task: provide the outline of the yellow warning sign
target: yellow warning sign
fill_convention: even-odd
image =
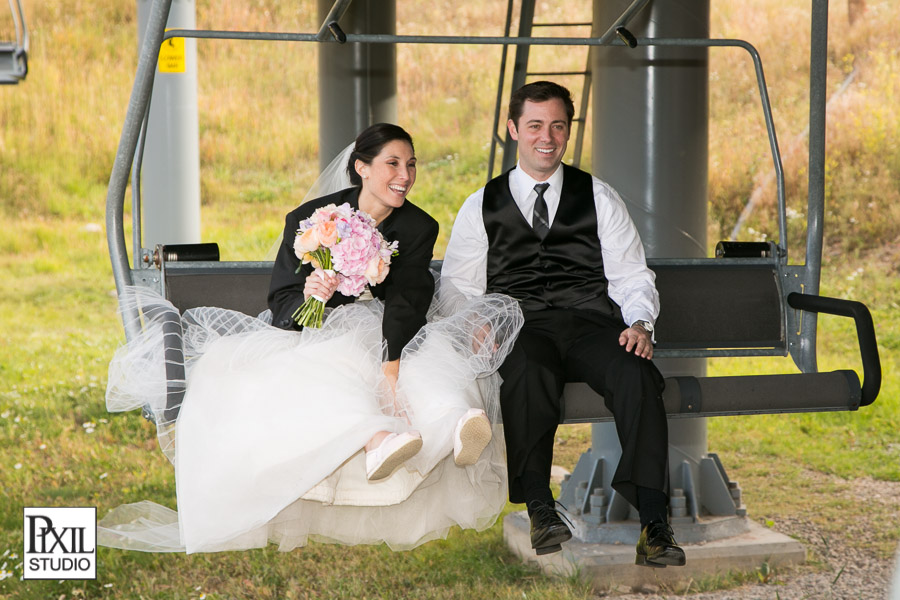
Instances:
[[[164,40],[160,48],[158,63],[159,72],[164,73],[184,73],[186,69],[185,66],[185,38],[171,38]]]

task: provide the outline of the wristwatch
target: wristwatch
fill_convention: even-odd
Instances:
[[[654,328],[653,324],[648,321],[644,320],[638,320],[633,323],[631,327],[639,327],[645,330],[652,338],[654,333]]]

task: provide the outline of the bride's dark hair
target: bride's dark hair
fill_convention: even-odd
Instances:
[[[393,141],[399,140],[407,142],[414,151],[414,146],[411,136],[402,128],[396,125],[387,123],[378,123],[369,127],[360,133],[356,139],[354,148],[348,160],[347,171],[353,186],[361,186],[362,182],[360,175],[356,172],[355,165],[357,159],[367,164],[371,164],[372,160],[379,154],[384,146]]]

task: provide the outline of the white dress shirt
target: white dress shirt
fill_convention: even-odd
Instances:
[[[624,320],[629,326],[640,319],[654,323],[659,313],[659,297],[655,285],[655,273],[647,267],[644,250],[637,230],[621,198],[609,185],[592,176],[593,193],[597,217],[597,234],[601,244],[604,270],[609,283],[608,296],[621,307]],[[457,214],[443,262],[441,277],[467,297],[481,296],[486,290],[488,239],[484,224],[482,211],[484,187],[467,198]],[[538,183],[517,166],[509,174],[509,185],[512,196],[527,222],[531,223],[534,205],[537,195],[533,186]],[[546,182],[551,185],[544,194],[551,228],[559,205],[563,181],[563,168],[562,164]]]

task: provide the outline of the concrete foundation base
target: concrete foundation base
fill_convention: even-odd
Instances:
[[[673,526],[676,538],[685,550],[688,563],[683,567],[651,568],[634,566],[635,552],[634,543],[585,543],[575,538],[564,544],[561,552],[538,557],[531,548],[530,525],[526,511],[508,514],[504,520],[504,538],[509,548],[524,561],[538,565],[545,573],[566,576],[578,571],[584,579],[592,581],[595,588],[601,590],[623,586],[637,588],[646,585],[672,585],[732,571],[752,571],[766,563],[772,567],[799,564],[805,562],[805,550],[799,542],[747,519],[744,532],[734,536],[711,541],[689,544],[681,541],[678,523]],[[640,526],[634,522],[635,532]]]

